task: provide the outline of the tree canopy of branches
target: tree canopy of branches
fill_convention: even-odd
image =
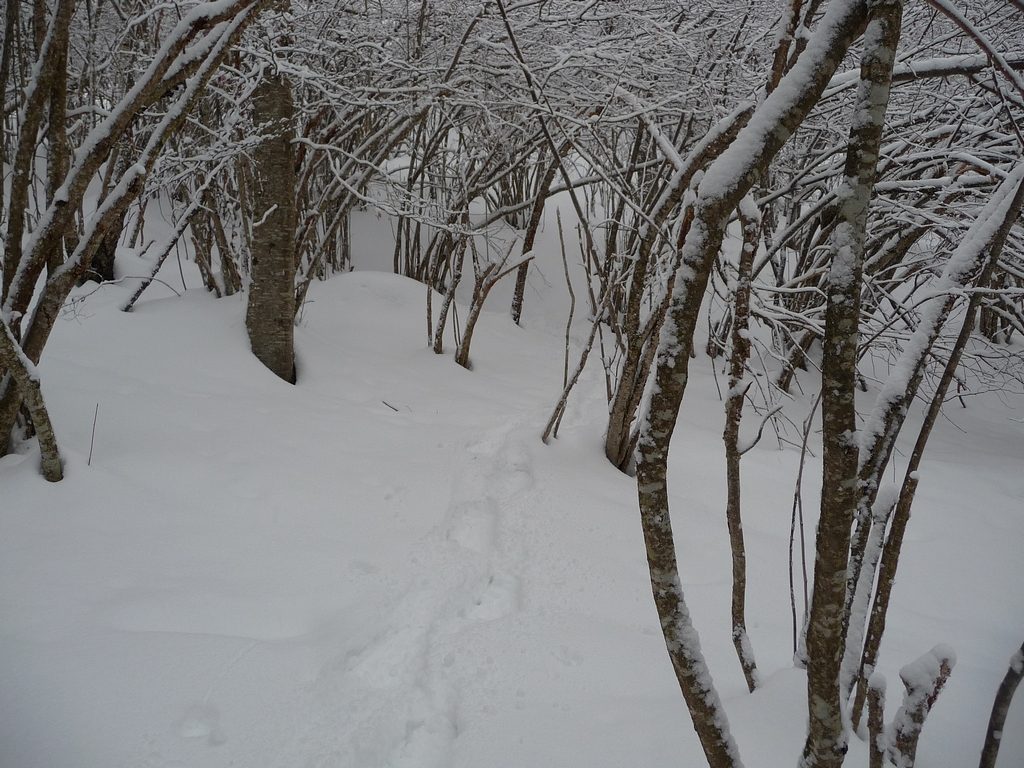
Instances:
[[[526,322],[536,236],[556,194],[571,203],[592,329],[571,377],[567,343],[564,388],[544,438],[551,438],[592,349],[603,367],[608,408],[603,450],[614,470],[635,474],[653,598],[673,671],[711,768],[742,765],[688,609],[670,510],[668,460],[692,360],[702,348],[728,371],[724,430],[733,568],[732,637],[749,687],[759,682],[744,619],[745,585],[740,459],[807,386],[820,406],[823,483],[811,591],[800,623],[794,597],[794,653],[807,668],[809,725],[801,767],[833,768],[843,763],[850,729],[883,688],[873,675],[926,442],[952,387],[1021,389],[1024,373],[1010,342],[1024,331],[1024,5],[1018,0],[784,0],[670,2],[666,0],[313,1],[227,0],[163,3],[143,0],[6,2],[0,76],[3,87],[0,321],[0,455],[36,435],[47,480],[62,479],[58,434],[44,402],[37,364],[68,296],[83,280],[118,280],[115,256],[121,246],[148,252],[152,269],[123,308],[129,312],[174,249],[183,247],[216,297],[247,291],[253,351],[280,377],[295,381],[291,332],[313,282],[351,268],[352,212],[371,208],[391,222],[393,270],[426,286],[428,344],[439,354],[462,276],[472,274],[471,306],[457,336],[456,362],[469,368],[474,326],[495,283],[515,275],[512,320]],[[923,720],[952,669],[953,656],[939,647],[921,659],[884,757],[910,766]],[[926,412],[899,488],[882,484],[914,403]],[[164,216],[170,236],[150,253],[145,221]],[[742,421],[750,411],[761,415],[756,429]],[[804,450],[816,416],[807,416]],[[706,318],[707,344],[696,341]]]

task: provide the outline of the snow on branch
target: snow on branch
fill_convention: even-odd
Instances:
[[[905,688],[904,700],[891,725],[889,756],[897,768],[913,768],[919,739],[926,718],[949,677],[956,662],[956,655],[952,648],[944,645],[937,645],[930,651],[901,669],[900,676]]]

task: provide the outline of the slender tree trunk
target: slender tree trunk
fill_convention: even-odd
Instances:
[[[798,368],[806,368],[806,356],[817,337],[816,332],[806,329],[792,345],[788,352],[786,361],[781,370],[775,385],[784,392],[788,393],[793,379]]]
[[[995,768],[1005,723],[1014,694],[1024,676],[1024,643],[1021,647],[1011,658],[1008,669],[995,697],[978,768]]]
[[[536,237],[542,218],[546,200],[552,183],[561,163],[561,156],[555,156],[549,163],[538,186],[525,232],[522,253],[525,259],[533,249]],[[516,274],[516,281],[510,311],[514,323],[520,324],[525,298],[525,292],[529,270],[529,261],[524,261],[519,267]],[[564,141],[559,150],[563,155],[569,151],[569,143]]]
[[[860,297],[866,227],[900,29],[903,4],[898,0],[880,0],[869,4],[870,18],[865,36],[858,95],[855,102],[844,174],[846,180],[838,195],[839,220],[832,237],[832,264],[828,279],[822,371],[823,475],[811,608],[807,630],[809,727],[801,761],[802,768],[839,768],[847,750],[847,735],[842,710],[840,672],[845,644],[846,579],[851,528],[858,499],[858,450],[855,399],[859,336]]]
[[[27,281],[17,302],[10,301],[16,271],[22,266],[22,243],[32,184],[34,179],[33,166],[39,131],[47,112],[47,98],[53,105],[54,99],[51,95],[55,78],[55,69],[66,57],[70,23],[74,9],[74,0],[60,0],[47,30],[45,23],[45,5],[34,5],[33,24],[38,50],[38,74],[29,80],[23,99],[20,130],[16,140],[16,150],[11,172],[7,228],[5,242],[3,280],[0,290],[0,299],[6,304],[11,303],[15,312],[24,312],[30,300],[35,281]],[[59,238],[64,235],[66,227],[61,225],[55,232]],[[46,257],[58,250],[55,246],[47,249]],[[18,335],[16,326],[13,331]]]
[[[884,728],[885,680],[881,675],[873,675],[869,684],[868,704],[869,768],[884,768],[884,761],[887,750],[887,746]]]
[[[290,83],[282,75],[268,73],[253,92],[254,120],[268,136],[253,152],[255,183],[252,197],[254,225],[251,278],[246,319],[246,324],[253,352],[267,367],[282,379],[295,383],[294,345],[295,279],[296,183],[293,122],[295,113]]]
[[[51,482],[60,481],[63,477],[62,464],[57,442],[43,398],[39,378],[32,363],[24,354],[7,324],[0,320],[0,369],[8,372],[20,392],[22,401],[28,410],[38,439],[41,453],[41,468],[44,478]]]
[[[918,471],[932,429],[938,418],[948,389],[955,377],[955,371],[970,336],[974,314],[981,300],[981,294],[974,293],[967,306],[963,323],[930,404],[910,457],[878,568],[878,582],[865,637],[858,673],[857,687],[852,712],[852,723],[859,723],[867,693],[865,680],[873,671],[884,632],[889,602],[896,576],[903,539],[909,521],[918,483]],[[958,264],[960,253],[954,253],[944,275],[943,282],[960,282],[952,275],[975,272],[982,253],[988,251],[978,282],[984,286],[995,266],[1012,226],[1024,207],[1024,164],[1016,173],[1005,181],[964,239],[964,264]],[[900,361],[900,369],[922,367],[955,298],[940,290],[933,299],[933,312],[922,320],[909,347],[914,358]],[[915,393],[921,375],[916,373],[911,380]],[[998,220],[998,227],[992,228],[992,218]]]
[[[677,566],[670,518],[667,479],[667,460],[671,439],[688,380],[689,355],[703,297],[730,215],[819,99],[853,41],[861,34],[867,19],[866,2],[831,3],[800,59],[761,105],[725,151],[710,165],[700,186],[694,206],[694,220],[682,249],[681,262],[661,332],[655,370],[655,385],[639,434],[636,450],[638,495],[653,594],[666,644],[680,688],[711,768],[741,765],[724,713],[701,654],[699,637],[689,617]]]
[[[463,265],[465,258],[467,236],[463,236],[457,244],[453,258],[454,263],[449,285],[445,293],[433,337],[432,348],[436,354],[443,354],[443,337],[449,310],[454,300],[457,288],[461,281]],[[428,302],[432,296],[433,288],[427,285]]]
[[[2,43],[3,47],[0,56],[0,92],[6,94],[12,70],[12,51],[19,14],[20,0],[6,0],[5,7],[5,23]],[[6,133],[0,137],[0,179],[5,175],[4,167],[7,154],[7,144]],[[4,214],[4,190],[0,184],[0,223]]]
[[[760,233],[759,212],[752,198],[748,196],[740,205],[739,212],[743,235],[735,288],[729,380],[725,408],[725,426],[723,434],[727,468],[727,502],[726,511],[732,560],[732,586],[731,607],[732,639],[750,692],[758,686],[757,669],[745,622],[746,561],[741,512],[741,487],[740,464],[742,450],[739,444],[739,434],[745,397],[749,384],[744,385],[744,375],[750,351],[749,328],[751,271]]]
[[[958,292],[969,285],[985,286],[995,266],[987,266],[999,253],[1014,221],[1020,214],[1022,202],[1020,185],[1024,183],[1024,163],[1004,180],[949,260],[933,294],[921,307],[921,320],[905,353],[876,399],[875,407],[866,422],[861,439],[858,480],[861,490],[856,513],[856,527],[851,545],[847,585],[847,611],[852,600],[862,565],[872,523],[871,512],[882,478],[913,400],[923,379],[930,352],[957,300]]]
[[[695,730],[703,748],[708,764],[712,768],[737,768],[742,765],[737,747],[729,730],[727,718],[702,653],[699,638],[693,625],[680,581],[667,495],[667,442],[650,443],[642,437],[637,451],[641,456],[637,473],[639,503],[653,596],[668,653]],[[667,416],[673,423],[675,414],[664,410],[650,415],[652,432],[663,427],[663,421]]]
[[[608,426],[605,437],[605,453],[610,462],[622,471],[627,471],[631,463],[634,444],[633,426],[655,355],[664,312],[659,312],[646,324],[641,323],[644,292],[650,261],[654,258],[656,245],[671,214],[680,204],[696,173],[706,164],[720,156],[750,119],[751,109],[742,109],[730,115],[712,130],[692,151],[668,183],[665,194],[660,197],[649,221],[642,226],[637,247],[637,257],[633,263],[623,325],[626,348],[621,370],[609,410]],[[694,212],[692,207],[684,206],[679,238],[683,243],[692,224]]]

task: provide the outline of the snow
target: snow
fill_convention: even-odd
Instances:
[[[507,284],[496,286],[475,339],[473,373],[424,348],[422,285],[365,269],[313,285],[297,336],[300,381],[294,388],[269,375],[247,351],[244,296],[216,301],[201,291],[193,269],[183,298],[154,282],[131,315],[117,311],[136,286],[132,279],[94,291],[59,322],[38,370],[66,463],[67,479],[54,485],[41,480],[34,444],[0,461],[0,765],[21,768],[288,766],[613,767],[702,765],[703,757],[671,671],[651,597],[633,480],[608,467],[600,448],[606,410],[600,365],[591,364],[573,394],[557,441],[542,446],[539,433],[561,388],[566,293],[550,221],[537,246],[523,329],[507,319]],[[875,678],[890,675],[938,641],[955,646],[960,662],[931,714],[919,748],[919,765],[954,768],[975,763],[1008,653],[1020,644],[1022,519],[1021,430],[995,398],[978,397],[934,430]],[[748,568],[747,626],[764,685],[749,695],[731,642],[721,405],[706,358],[690,366],[690,385],[668,468],[683,589],[741,756],[764,768],[794,765],[804,739],[806,679],[791,661],[787,550],[788,518],[799,451],[766,437],[743,458],[744,514]],[[352,244],[358,265],[390,259],[385,222],[364,213]],[[1013,766],[1024,758],[1024,707],[1011,708],[999,760]],[[123,254],[121,274],[147,274],[139,258]],[[100,406],[92,466],[86,466],[94,408]],[[813,499],[819,472],[808,466],[802,493]],[[849,765],[866,763],[865,744],[853,739]],[[574,354],[590,329],[584,316],[573,329]],[[798,423],[808,399],[786,406]],[[160,277],[179,285],[176,264]]]

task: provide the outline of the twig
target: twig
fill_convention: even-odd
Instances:
[[[767,412],[762,419],[758,428],[756,436],[750,443],[738,451],[739,455],[743,456],[757,445],[762,436],[765,424],[774,416],[782,410],[783,406],[779,404]]]
[[[98,417],[99,404],[97,402],[95,409],[90,441],[90,448],[86,466],[91,466],[91,461],[93,454],[95,436]]]
[[[570,333],[575,310],[576,300],[571,281],[566,252],[562,222],[560,212],[560,208],[556,208],[556,217],[562,262],[570,301],[570,305],[565,332],[564,362],[563,371],[563,389],[568,385],[569,377]],[[564,407],[559,414],[554,426],[552,434],[557,439],[559,427],[564,413]]]

